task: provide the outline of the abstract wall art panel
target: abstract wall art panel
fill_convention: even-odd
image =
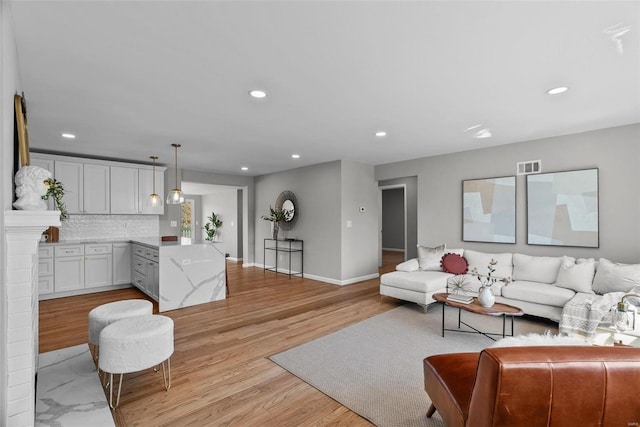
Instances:
[[[512,244],[516,243],[516,181],[515,176],[469,180],[463,181],[463,241],[477,242],[508,243]]]
[[[571,246],[597,248],[599,244],[599,218],[598,169],[582,170],[532,175],[527,175],[527,220],[528,236],[527,243],[533,245]]]

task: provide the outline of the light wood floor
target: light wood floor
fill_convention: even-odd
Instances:
[[[371,426],[369,422],[307,384],[269,360],[270,356],[397,307],[401,302],[379,295],[379,278],[342,287],[306,279],[293,278],[256,268],[242,268],[240,263],[228,262],[230,295],[226,300],[163,313],[175,321],[175,352],[171,359],[172,387],[167,393],[164,389],[161,374],[151,370],[125,375],[120,406],[113,414],[117,426],[317,426],[332,425]],[[40,353],[87,342],[88,312],[100,304],[130,298],[147,298],[135,289],[120,290],[40,302]],[[405,258],[403,253],[384,252],[381,273],[388,271]]]

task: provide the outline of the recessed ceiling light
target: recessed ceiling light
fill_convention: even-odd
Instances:
[[[488,138],[492,136],[492,133],[490,129],[484,128],[486,129],[481,129],[474,134],[474,137],[478,139],[483,139]]]
[[[385,131],[377,131],[375,134],[376,137],[383,137],[387,136],[387,132]]]
[[[61,136],[68,139],[75,139],[76,137],[76,135],[69,133],[62,133]]]
[[[248,167],[241,167],[241,170],[244,171],[248,171]]]
[[[293,154],[292,153],[291,158],[295,159],[299,159],[300,157],[300,155],[298,154]]]
[[[261,90],[252,90],[249,92],[250,96],[251,96],[255,98],[264,98],[268,95],[267,94],[265,91]]]
[[[552,88],[546,91],[547,94],[551,95],[555,95],[563,93],[567,91],[569,87],[561,86],[559,87]]]

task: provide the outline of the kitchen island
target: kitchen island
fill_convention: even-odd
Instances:
[[[118,289],[133,285],[156,301],[161,312],[224,299],[226,295],[226,270],[224,246],[221,242],[198,244],[175,242],[162,242],[159,237],[133,237],[131,238],[109,239],[66,240],[54,243],[42,242],[39,248],[39,269],[38,273],[39,299],[50,299]]]
[[[178,242],[162,242],[157,239],[136,239],[131,241],[134,260],[133,264],[134,272],[133,284],[140,288],[140,284],[135,278],[141,274],[136,269],[140,261],[139,257],[150,253],[152,258],[142,260],[143,264],[147,266],[151,265],[151,274],[148,267],[144,269],[145,281],[146,285],[151,282],[156,289],[144,285],[141,289],[158,301],[160,312],[182,308],[218,300],[224,299],[226,295],[226,271],[224,245],[218,242],[199,244],[182,244]],[[157,253],[157,264],[153,265],[153,261]],[[145,253],[139,254],[141,248]]]

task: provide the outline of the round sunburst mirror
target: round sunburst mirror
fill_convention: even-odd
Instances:
[[[285,220],[280,223],[279,226],[282,229],[287,230],[291,230],[295,224],[299,216],[299,212],[298,205],[296,197],[292,192],[287,190],[282,192],[278,197],[275,204],[276,209],[284,211]]]

